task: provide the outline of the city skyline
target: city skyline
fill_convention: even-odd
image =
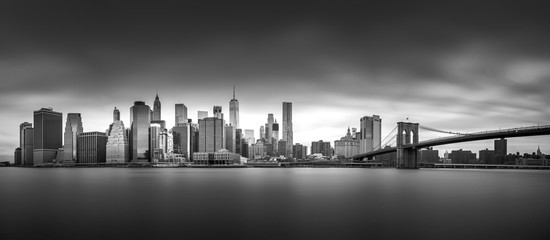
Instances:
[[[550,123],[550,100],[546,93],[550,86],[550,51],[547,45],[550,39],[547,29],[548,18],[543,6],[536,3],[488,2],[470,3],[373,3],[366,6],[322,4],[310,5],[297,3],[293,9],[284,4],[265,6],[252,4],[245,6],[228,4],[215,7],[198,3],[184,7],[164,8],[162,4],[108,5],[98,15],[82,3],[60,7],[54,3],[37,3],[31,6],[13,2],[0,9],[0,27],[5,30],[0,42],[0,84],[1,122],[5,127],[0,130],[0,158],[7,160],[13,159],[13,149],[18,146],[18,126],[23,122],[32,122],[32,112],[43,107],[52,107],[63,114],[64,125],[67,113],[81,113],[84,131],[103,131],[109,127],[113,107],[119,107],[125,126],[129,128],[129,109],[134,101],[143,101],[152,108],[156,88],[163,104],[162,115],[168,126],[174,126],[174,104],[184,103],[193,122],[198,122],[195,113],[200,110],[210,111],[215,104],[221,106],[228,122],[232,84],[238,87],[239,115],[240,128],[257,130],[269,112],[282,124],[281,102],[292,102],[294,141],[309,147],[312,141],[334,141],[344,136],[348,126],[359,128],[360,117],[378,115],[383,119],[382,136],[386,136],[399,120],[417,122],[438,129],[460,132],[480,131]],[[509,152],[534,152],[539,144],[543,152],[550,152],[550,137],[509,138]],[[492,147],[491,140],[465,144],[436,147],[441,151],[464,148],[474,151]],[[421,133],[421,139],[443,136]]]

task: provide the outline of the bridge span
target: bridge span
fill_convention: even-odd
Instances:
[[[470,133],[447,137],[431,139],[419,142],[418,139],[418,123],[410,123],[398,122],[397,147],[388,147],[379,149],[366,153],[352,156],[352,159],[356,160],[371,159],[376,156],[393,152],[397,152],[397,164],[399,168],[418,168],[418,150],[424,148],[443,145],[466,142],[485,140],[503,138],[522,137],[533,136],[550,135],[550,125],[535,126],[515,128],[486,131]]]

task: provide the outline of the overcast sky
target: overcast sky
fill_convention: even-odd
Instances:
[[[174,103],[185,103],[189,110],[189,116],[195,123],[197,109],[212,112],[213,105],[221,105],[228,122],[232,85],[236,83],[242,128],[255,130],[256,134],[272,112],[281,124],[282,101],[293,102],[294,142],[309,145],[315,140],[334,141],[343,136],[348,126],[358,127],[361,116],[381,115],[384,135],[388,134],[398,122],[405,119],[438,129],[466,132],[535,125],[550,124],[550,26],[550,18],[543,1],[421,1],[359,1],[345,4],[341,1],[308,3],[282,2],[267,4],[225,1],[221,4],[149,2],[75,1],[13,1],[0,3],[0,123],[0,157],[11,160],[19,139],[18,130],[20,122],[32,121],[32,112],[43,107],[51,107],[66,114],[70,112],[82,113],[84,131],[104,131],[112,120],[112,111],[115,106],[121,110],[122,121],[129,127],[129,109],[137,99],[152,107],[157,88],[162,102],[162,114],[169,127],[174,125]],[[509,139],[509,151],[534,152],[539,144],[543,152],[550,153],[550,136]],[[477,151],[493,147],[492,140],[438,147],[442,151],[463,148]],[[446,135],[420,132],[422,140]]]

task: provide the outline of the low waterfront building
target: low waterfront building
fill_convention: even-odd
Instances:
[[[199,165],[227,165],[240,164],[240,160],[241,156],[224,149],[217,152],[197,152],[193,153],[194,164]]]

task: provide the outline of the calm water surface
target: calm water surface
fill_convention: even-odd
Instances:
[[[550,171],[510,170],[457,170],[337,169],[146,169],[108,168],[56,169],[0,168],[0,239],[204,239],[208,238],[241,239],[550,239]]]

